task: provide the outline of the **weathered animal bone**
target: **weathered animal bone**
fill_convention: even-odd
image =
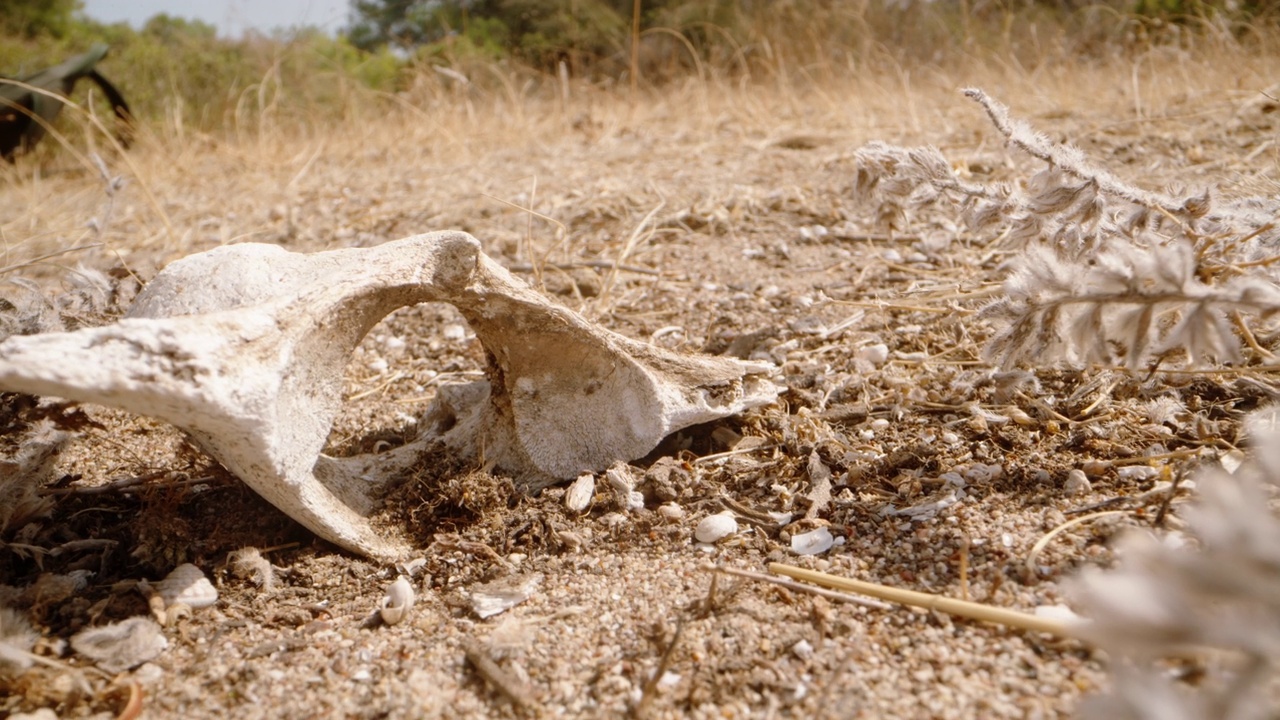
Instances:
[[[374,530],[367,518],[385,488],[436,443],[484,457],[504,470],[524,477],[565,479],[644,456],[673,431],[772,402],[777,391],[767,376],[771,367],[728,359],[679,355],[609,332],[550,302],[484,255],[474,237],[458,231],[414,236],[372,248],[298,254],[267,244],[237,244],[190,256],[167,266],[141,293],[124,320],[102,327],[11,338],[0,344],[0,389],[102,404],[165,420],[188,432],[207,452],[278,508],[320,536],[350,550],[384,559],[399,558],[408,548]],[[333,458],[321,454],[341,401],[344,370],[353,351],[368,331],[392,310],[426,301],[446,301],[460,309],[488,353],[487,382],[443,389],[427,416],[428,431],[416,442],[379,455]]]

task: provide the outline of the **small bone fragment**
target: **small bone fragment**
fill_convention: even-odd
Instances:
[[[462,232],[442,232],[416,236],[374,247],[300,255],[263,243],[225,246],[173,262],[146,287],[123,320],[104,327],[10,338],[0,344],[0,389],[102,404],[164,419],[188,432],[206,451],[275,506],[322,537],[352,551],[388,560],[406,556],[407,544],[375,531],[366,519],[385,488],[439,441],[464,454],[483,455],[532,488],[644,456],[673,431],[772,402],[777,390],[767,377],[773,366],[671,353],[610,332],[545,299],[480,252],[478,240]],[[457,305],[488,353],[487,382],[442,388],[423,425],[437,430],[406,446],[380,454],[334,459],[321,454],[340,404],[344,370],[355,347],[374,324],[396,309],[430,300]]]

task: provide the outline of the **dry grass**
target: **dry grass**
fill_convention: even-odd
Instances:
[[[1238,107],[1272,82],[1269,57],[1237,48],[1210,51],[1154,48],[1131,59],[1066,63],[1051,53],[1033,68],[1001,59],[964,59],[944,67],[886,62],[817,83],[784,75],[752,82],[689,79],[630,98],[629,93],[489,68],[467,88],[435,73],[423,74],[405,93],[354,98],[350,113],[303,122],[278,120],[268,107],[239,122],[223,136],[190,133],[171,121],[145,125],[137,147],[123,156],[83,119],[71,142],[86,149],[2,169],[5,216],[0,224],[0,267],[13,266],[46,254],[101,241],[105,247],[79,256],[94,265],[124,261],[146,277],[167,259],[231,241],[276,241],[314,248],[387,239],[451,225],[497,231],[498,238],[530,234],[530,218],[489,198],[504,200],[565,222],[571,213],[614,212],[606,206],[636,168],[609,173],[590,161],[600,153],[631,153],[657,176],[709,152],[732,157],[800,136],[836,153],[874,139],[906,144],[969,145],[980,135],[978,152],[999,150],[982,117],[958,99],[956,88],[979,85],[1030,119],[1045,118],[1086,148],[1094,138],[1131,134],[1185,147],[1164,161],[1185,167],[1189,184],[1204,170],[1254,186],[1268,182],[1264,162],[1245,164],[1191,143],[1186,130],[1207,123],[1226,123]],[[580,260],[576,237],[554,238],[556,228],[535,220],[523,260]],[[130,186],[110,204],[100,174],[87,157],[95,153]],[[686,189],[638,184],[645,196],[664,197],[669,210],[703,198],[666,196]],[[651,207],[629,209],[626,220],[638,221]],[[106,228],[86,227],[107,215]],[[1252,159],[1274,158],[1275,148]]]

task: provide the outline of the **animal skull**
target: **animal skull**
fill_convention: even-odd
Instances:
[[[300,254],[267,244],[237,244],[190,256],[168,266],[143,290],[124,319],[103,327],[9,338],[0,345],[0,389],[98,403],[165,420],[188,432],[206,451],[275,506],[323,538],[349,550],[383,559],[395,559],[408,551],[402,541],[381,536],[366,519],[384,489],[436,442],[473,455],[482,447],[487,460],[535,485],[604,469],[615,461],[641,458],[673,431],[773,402],[777,389],[767,377],[773,366],[673,353],[614,334],[547,300],[482,253],[477,240],[463,232],[437,232],[366,248]],[[443,388],[427,416],[428,432],[410,444],[382,454],[335,459],[321,454],[340,404],[344,370],[355,347],[375,324],[395,309],[428,301],[451,302],[463,315],[488,353],[487,382]]]

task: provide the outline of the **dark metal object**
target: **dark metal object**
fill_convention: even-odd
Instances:
[[[66,103],[63,99],[38,92],[0,79],[0,157],[12,161],[18,150],[29,151],[34,148]],[[110,102],[116,116],[126,123],[131,122],[132,116],[124,97],[109,81],[94,69],[107,53],[108,45],[98,44],[89,51],[50,68],[16,79],[25,85],[65,97],[70,95],[79,79],[87,78],[95,82]],[[127,145],[127,137],[121,137],[121,142]]]

